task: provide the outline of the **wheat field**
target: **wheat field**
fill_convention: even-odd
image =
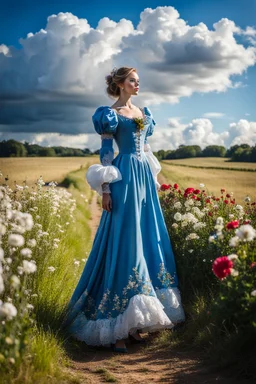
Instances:
[[[256,201],[256,172],[247,171],[245,169],[256,170],[256,163],[235,163],[227,162],[222,158],[191,158],[193,159],[165,160],[161,162],[162,170],[158,177],[160,183],[177,183],[182,187],[193,187],[198,188],[200,183],[205,184],[205,190],[212,194],[220,195],[220,189],[225,188],[227,192],[233,192],[237,202],[241,204],[247,195],[251,197],[252,201]],[[84,168],[85,172],[90,165],[95,163],[99,163],[99,156],[89,156],[87,157],[48,157],[0,158],[0,170],[5,178],[8,174],[8,184],[11,186],[15,182],[21,185],[25,179],[26,183],[31,186],[42,175],[44,182],[55,181],[60,182],[71,171],[78,169]],[[218,167],[223,168],[237,168],[237,171],[228,169],[218,169]],[[215,169],[202,167],[216,167]],[[195,165],[195,168],[190,167]]]

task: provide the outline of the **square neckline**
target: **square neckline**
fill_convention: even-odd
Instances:
[[[147,117],[145,113],[145,107],[141,108],[142,107],[138,107],[141,111],[143,116],[141,117],[133,117],[133,118],[125,116],[119,113],[113,108],[109,107],[110,109],[114,111],[117,115],[129,120],[133,120],[137,118],[142,118],[144,121]]]

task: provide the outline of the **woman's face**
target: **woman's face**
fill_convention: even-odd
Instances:
[[[139,91],[139,77],[137,73],[138,72],[131,72],[129,76],[125,79],[124,83],[121,85],[121,89],[124,88],[123,92],[125,92],[131,95],[137,95]]]

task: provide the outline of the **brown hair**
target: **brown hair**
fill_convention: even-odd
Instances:
[[[121,67],[118,69],[115,67],[111,72],[111,74],[106,76],[105,78],[107,86],[106,90],[108,95],[113,97],[116,98],[120,96],[120,88],[117,84],[123,83],[128,76],[129,76],[131,72],[135,71],[137,73],[136,68],[130,67]]]

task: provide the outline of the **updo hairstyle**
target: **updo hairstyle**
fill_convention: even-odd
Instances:
[[[106,90],[108,95],[113,97],[115,98],[119,97],[121,92],[120,88],[117,84],[123,83],[128,76],[129,76],[131,72],[136,71],[137,73],[136,68],[128,67],[120,67],[118,70],[115,66],[114,68],[110,74],[105,77],[106,82],[107,86]]]

